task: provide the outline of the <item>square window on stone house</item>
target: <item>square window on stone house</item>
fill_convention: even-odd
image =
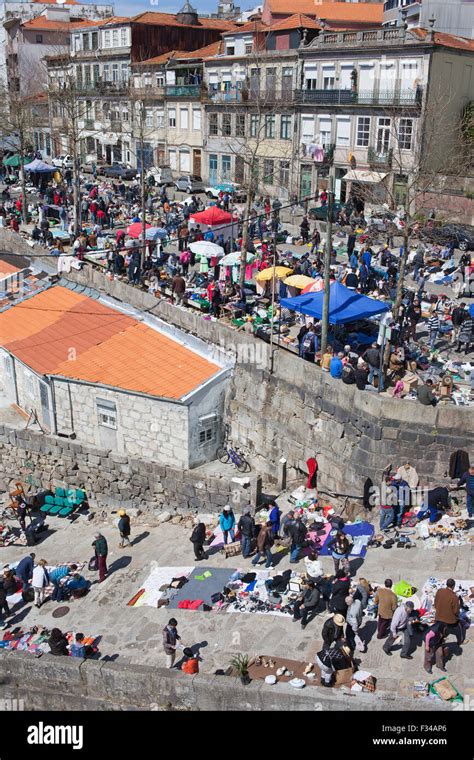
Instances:
[[[218,418],[216,414],[211,414],[203,416],[199,420],[198,430],[197,433],[198,443],[200,447],[215,443],[217,439]]]
[[[115,402],[97,398],[96,403],[98,422],[100,426],[117,429],[117,411]]]

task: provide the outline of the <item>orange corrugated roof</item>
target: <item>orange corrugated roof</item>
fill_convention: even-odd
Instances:
[[[434,35],[434,42],[439,45],[462,50],[474,51],[474,40],[458,36],[445,33],[435,32]],[[429,40],[430,31],[422,28],[413,28],[408,31],[421,40]]]
[[[126,315],[85,296],[56,285],[0,314],[0,344],[33,370],[41,374],[51,374],[153,395],[178,399],[212,377],[220,368],[172,339]]]
[[[287,18],[273,24],[268,28],[271,32],[289,29],[300,28],[308,28],[321,30],[321,25],[316,21],[305,15],[300,13],[297,13]]]
[[[18,272],[22,271],[21,268],[16,267],[16,266],[5,261],[0,258],[0,279],[8,275]]]
[[[182,24],[177,21],[175,14],[162,13],[147,11],[134,17],[133,21],[137,23],[145,24],[194,28],[206,28],[220,30],[228,30],[238,28],[234,22],[226,20],[205,18],[206,17],[199,17],[199,22],[198,26]]]
[[[222,41],[217,41],[197,50],[193,51],[185,52],[177,52],[175,56],[176,59],[191,59],[208,57],[218,55],[221,49],[222,45]]]
[[[171,58],[175,56],[179,52],[173,50],[151,58],[137,63],[134,65],[137,67],[151,65],[157,65],[165,63]]]
[[[39,16],[22,24],[22,27],[28,29],[52,30],[65,31],[69,31],[78,28],[88,26],[95,26],[94,22],[86,19],[78,21],[70,22],[57,21],[49,19],[43,16]]]
[[[313,0],[298,0],[298,12],[323,19],[340,21],[361,22],[373,23],[377,25],[382,23],[383,17],[383,3],[366,3],[326,2],[320,3]],[[293,14],[295,9],[289,0],[268,0],[271,11],[278,14],[285,13],[289,15]]]

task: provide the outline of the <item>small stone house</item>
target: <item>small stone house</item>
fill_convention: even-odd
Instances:
[[[153,317],[134,314],[133,309],[122,305],[121,312],[102,301],[60,286],[53,286],[4,310],[0,315],[0,382],[8,402],[26,418],[36,419],[46,432],[124,455],[140,457],[186,469],[214,460],[219,444],[225,392],[230,368],[218,365],[206,344],[169,327]]]

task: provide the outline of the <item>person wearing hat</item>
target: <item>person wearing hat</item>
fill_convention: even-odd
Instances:
[[[251,514],[251,506],[244,507],[243,513],[238,522],[238,529],[241,535],[241,549],[243,558],[249,557],[251,552],[252,539],[254,538],[255,530],[255,521]]]
[[[234,531],[235,523],[235,518],[234,514],[230,505],[226,505],[223,510],[219,518],[219,524],[223,534],[224,540],[224,544],[228,544],[228,537],[230,536],[231,543],[235,542],[234,541],[235,535]]]
[[[199,673],[199,659],[198,654],[197,656],[189,646],[182,651],[186,659],[185,660],[181,667],[182,671],[187,674],[192,675]]]
[[[345,619],[342,614],[336,613],[325,621],[322,630],[322,638],[326,647],[329,648],[335,643],[344,638],[344,631]]]
[[[323,646],[322,650],[316,654],[315,661],[319,668],[321,673],[321,685],[328,687],[332,686],[334,677],[337,671],[353,667],[351,649],[341,641],[330,647]]]
[[[131,530],[130,518],[124,509],[119,510],[119,515],[120,519],[118,523],[118,528],[120,533],[121,541],[119,544],[119,548],[123,548],[127,545],[130,546],[132,545],[129,538]]]

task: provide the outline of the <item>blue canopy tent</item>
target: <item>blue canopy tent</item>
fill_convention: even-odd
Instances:
[[[366,318],[372,317],[390,310],[390,305],[368,297],[346,287],[338,282],[333,282],[330,287],[329,314],[329,323],[334,325],[347,323]],[[315,318],[321,321],[323,311],[324,291],[309,293],[295,297],[281,299],[281,306],[292,311],[296,311]]]
[[[474,304],[471,304],[469,307],[469,312],[470,316],[474,318]]]
[[[52,173],[58,170],[57,167],[51,165],[46,163],[38,159],[36,159],[30,163],[24,165],[24,169],[27,171],[39,173],[46,173],[50,172]]]

